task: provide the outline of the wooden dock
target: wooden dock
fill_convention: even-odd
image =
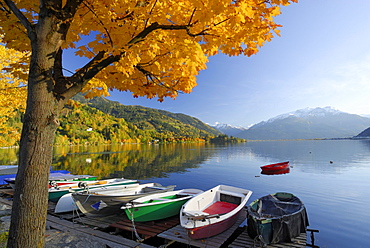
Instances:
[[[90,238],[105,242],[108,247],[120,247],[124,248],[135,247],[149,248],[170,246],[173,247],[206,247],[210,248],[217,247],[240,248],[257,247],[280,248],[286,247],[299,248],[306,247],[306,240],[307,236],[305,232],[295,239],[294,238],[292,243],[283,243],[265,246],[262,242],[250,238],[246,229],[246,211],[243,211],[238,220],[231,228],[220,234],[209,238],[198,240],[191,239],[187,234],[186,230],[179,225],[179,217],[177,216],[158,221],[142,222],[137,222],[133,224],[124,214],[101,217],[97,217],[85,216],[79,212],[63,214],[54,214],[55,203],[49,203],[49,208],[47,218],[47,225],[51,228],[83,236],[87,236]],[[12,196],[12,189],[2,189],[0,192],[7,197]],[[0,197],[0,203],[11,205],[12,201]],[[153,247],[153,242],[146,240],[157,239]]]
[[[306,233],[302,233],[301,235],[296,238],[293,239],[291,243],[287,243],[283,242],[284,243],[275,244],[264,246],[264,245],[261,241],[250,238],[247,232],[246,227],[245,230],[227,247],[232,248],[238,248],[255,247],[280,248],[284,248],[288,247],[297,248],[302,248],[306,247]]]
[[[127,219],[122,220],[118,222],[109,225],[109,226],[115,228],[116,232],[123,231],[135,232],[136,231],[139,236],[143,239],[146,239],[157,236],[161,233],[179,224],[179,216],[174,216],[172,217],[160,220],[144,222],[137,222],[133,224],[131,220]]]
[[[107,247],[112,247],[133,248],[155,248],[152,246],[134,241],[117,235],[113,235],[108,233],[93,229],[83,225],[74,223],[66,220],[64,220],[54,216],[48,215],[47,218],[47,224],[52,228],[62,231],[66,232],[70,232],[74,235],[89,237],[89,239],[98,240],[101,242],[105,243]]]
[[[196,240],[189,238],[186,230],[182,226],[178,225],[166,231],[159,234],[158,237],[166,239],[168,243],[173,243],[173,241],[179,242],[185,244],[203,248],[204,247],[220,247],[226,243],[229,239],[242,222],[246,219],[246,213],[247,212],[243,211],[236,223],[230,228],[224,232],[218,235],[204,239]]]

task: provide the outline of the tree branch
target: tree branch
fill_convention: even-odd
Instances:
[[[109,41],[109,42],[113,48],[113,41],[108,30],[107,29],[104,25],[104,23],[100,20],[98,15],[95,12],[91,6],[88,6],[84,1],[85,8],[86,6],[89,10],[90,11],[91,11],[98,21],[98,23],[100,23],[104,29],[108,37]]]
[[[106,51],[101,51],[88,63],[68,79],[68,83],[72,86],[59,94],[60,98],[68,99],[70,98],[82,90],[82,89],[88,82],[90,80],[97,74],[102,70],[111,64],[118,61],[121,58],[122,54],[118,55],[112,55],[104,58]]]
[[[78,9],[78,8],[84,0],[68,0],[63,8],[63,11],[65,19],[68,19],[73,17]]]
[[[14,14],[20,21],[25,28],[26,28],[28,35],[31,40],[35,37],[35,33],[33,27],[33,26],[29,21],[23,14],[16,6],[13,1],[9,0],[3,0],[4,2],[10,9]]]
[[[149,85],[151,84],[155,84],[162,87],[166,88],[173,91],[178,92],[178,90],[173,89],[173,87],[166,86],[166,85],[162,83],[158,76],[145,69],[144,68],[144,67],[140,65],[136,65],[135,68],[139,70],[145,76],[147,80],[147,84]]]
[[[106,51],[101,51],[87,64],[68,79],[72,86],[59,94],[63,99],[67,99],[81,91],[81,90],[87,83],[91,79],[96,75],[102,70],[115,62],[118,62],[124,54],[124,51],[117,55],[111,55],[104,58],[106,55]],[[187,34],[192,37],[207,34],[205,30],[197,34],[192,34],[189,29],[193,24],[179,25],[174,24],[168,25],[161,25],[155,22],[147,27],[133,38],[127,44],[129,48],[133,45],[145,39],[145,37],[154,31],[158,29],[167,30],[186,30]],[[151,79],[153,82],[159,78],[147,71],[140,65],[136,65],[136,68],[143,73],[146,77]],[[166,86],[160,83],[155,83],[166,88]]]
[[[59,49],[56,54],[54,64],[54,77],[57,78],[63,76],[62,67],[62,58],[63,50],[61,49]]]

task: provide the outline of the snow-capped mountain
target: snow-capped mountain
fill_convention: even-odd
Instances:
[[[284,119],[288,117],[294,116],[298,118],[302,118],[319,117],[324,117],[330,115],[334,115],[339,114],[344,112],[338,110],[332,107],[328,106],[327,107],[321,108],[320,107],[312,108],[308,107],[308,108],[298,110],[280,115],[279,115],[268,120],[267,122],[271,122],[275,121],[279,119]]]
[[[233,126],[228,124],[216,122],[214,125],[210,125],[210,126],[223,133],[229,136],[235,136],[239,133],[248,129],[248,128],[243,127],[239,126]]]
[[[363,117],[359,115],[351,114],[343,112],[331,107],[319,108],[307,108],[284,114],[274,117],[266,121],[261,122],[242,132],[236,135],[238,137],[253,140],[265,140],[288,139],[303,139],[326,138],[340,138],[353,137],[370,126],[370,118]]]

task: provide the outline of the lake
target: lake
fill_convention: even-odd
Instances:
[[[158,182],[164,185],[176,184],[178,189],[185,188],[197,188],[206,190],[219,184],[223,184],[250,189],[253,193],[248,204],[254,200],[265,195],[281,191],[293,193],[303,201],[307,209],[310,224],[309,228],[317,229],[321,232],[315,234],[315,244],[321,247],[369,247],[370,237],[370,140],[306,140],[302,141],[268,141],[226,145],[200,144],[189,144],[145,145],[135,144],[125,145],[56,147],[53,163],[53,169],[65,169],[70,171],[74,174],[85,174],[96,175],[101,178],[116,177],[123,177],[133,179],[138,179],[142,182]],[[290,160],[290,173],[281,175],[261,175],[260,165]],[[0,164],[7,164],[16,163],[17,149],[0,149]]]

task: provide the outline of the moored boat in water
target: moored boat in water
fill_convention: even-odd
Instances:
[[[167,186],[163,186],[157,183],[146,183],[148,184],[130,185],[123,185],[123,187],[118,186],[112,187],[108,189],[101,189],[84,191],[80,192],[72,193],[72,197],[77,206],[81,212],[87,215],[95,215],[99,216],[110,215],[116,214],[122,212],[121,207],[123,204],[136,199],[140,197],[148,195],[162,192],[173,191],[176,186],[174,185]]]
[[[176,215],[178,215],[183,204],[196,195],[204,191],[197,189],[182,189],[184,190],[179,190],[167,192],[162,193],[152,194],[148,196],[141,197],[130,202],[121,207],[125,212],[128,218],[136,222],[140,222],[156,220],[163,219]]]
[[[180,213],[180,220],[181,226],[185,228],[190,238],[195,239],[207,238],[221,233],[231,227],[235,223],[251,195],[252,191],[245,189],[224,185],[219,185],[202,193],[192,198],[187,202],[183,206]]]
[[[266,175],[279,175],[286,174],[290,173],[290,169],[289,167],[281,170],[267,171],[261,171],[261,174]]]
[[[274,172],[282,170],[289,168],[289,161],[284,161],[286,162],[282,162],[271,164],[265,165],[260,167],[264,173],[269,172]]]
[[[121,178],[115,178],[111,179],[108,179],[92,181],[72,181],[74,182],[66,185],[52,187],[48,189],[49,194],[48,199],[54,202],[58,202],[59,199],[64,195],[69,193],[83,191],[83,190],[104,189],[115,186],[134,184],[138,185],[138,181],[136,180],[127,179]]]
[[[17,173],[18,167],[17,165],[0,165],[0,175],[4,175],[13,174]]]
[[[291,239],[298,236],[302,233],[305,233],[308,225],[308,219],[305,207],[302,201],[292,193],[279,192],[277,193],[268,195],[260,198],[252,202],[248,207],[248,218],[247,222],[248,226],[247,228],[249,236],[254,239],[257,238],[265,244],[273,244],[281,242],[291,242]]]
[[[70,176],[77,176],[75,175],[71,175],[69,171],[65,170],[51,170],[50,172],[49,179],[49,183],[53,179],[57,177],[58,178],[70,178]],[[17,174],[10,174],[6,175],[1,175],[0,178],[1,184],[7,184],[13,188],[14,190],[15,186],[15,182]]]

